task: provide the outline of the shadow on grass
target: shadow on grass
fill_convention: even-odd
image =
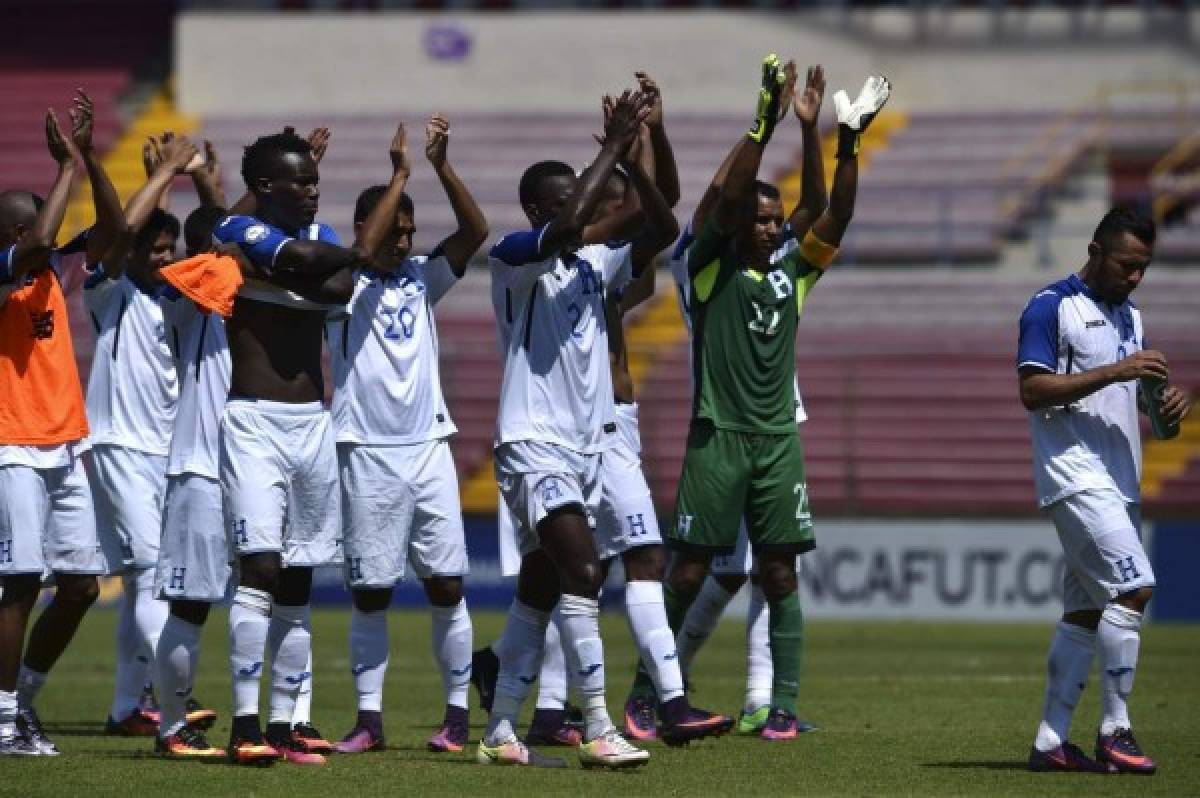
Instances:
[[[56,736],[105,736],[105,723],[101,721],[67,721],[65,722],[55,722],[43,723],[45,730],[51,737]],[[149,737],[145,738],[153,740]]]
[[[1027,770],[1027,763],[1023,761],[953,761],[951,762],[932,762],[922,763],[921,767],[929,768],[975,770]]]

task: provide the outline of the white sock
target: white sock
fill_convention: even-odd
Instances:
[[[568,680],[559,626],[561,622],[561,614],[557,608],[551,615],[551,620],[546,628],[543,659],[539,677],[539,686],[536,704],[536,709],[565,710],[568,695]]]
[[[735,594],[729,592],[710,574],[705,580],[700,591],[687,612],[682,626],[675,640],[681,669],[684,674],[688,673],[696,655],[709,637]]]
[[[1096,641],[1096,633],[1082,627],[1060,621],[1050,647],[1047,662],[1047,682],[1042,720],[1039,725],[1035,739],[1035,747],[1042,752],[1053,750],[1068,739],[1073,713],[1086,685],[1091,667]]]
[[[116,632],[116,670],[114,682],[114,692],[109,714],[114,721],[122,721],[137,709],[148,668],[144,661],[143,640],[139,632],[137,615],[138,593],[136,572],[129,572],[121,576],[123,590]]]
[[[155,659],[155,677],[161,715],[159,736],[165,738],[175,733],[186,724],[186,700],[191,694],[200,645],[201,626],[190,623],[174,615],[170,615],[162,631]]]
[[[1111,603],[1106,606],[1097,629],[1096,640],[1100,661],[1100,674],[1102,682],[1102,708],[1100,734],[1111,735],[1115,729],[1131,729],[1131,724],[1128,713],[1127,702],[1133,686],[1140,645],[1140,630],[1143,618],[1142,614],[1116,603]]]
[[[145,670],[142,689],[153,682],[153,664],[159,639],[169,614],[169,603],[159,598],[155,586],[155,568],[146,568],[136,570],[137,599],[135,616],[140,642],[138,658]]]
[[[670,628],[664,603],[662,583],[657,581],[640,581],[631,581],[626,584],[625,599],[627,614],[632,633],[641,657],[641,663],[653,681],[660,702],[664,703],[684,694],[683,678],[676,649],[675,638]]]
[[[585,740],[590,741],[601,736],[613,728],[607,709],[605,698],[605,676],[603,646],[599,636],[598,619],[598,600],[570,594],[562,594],[559,605],[563,620],[560,631],[563,639],[563,646],[568,672],[575,676],[583,704],[586,725]]]
[[[298,606],[275,604],[269,625],[268,644],[272,662],[272,686],[268,723],[284,723],[291,728],[297,698],[302,684],[312,676],[308,669],[311,655],[311,627],[310,608],[307,604]]]
[[[771,703],[773,676],[773,665],[770,648],[769,617],[765,596],[760,586],[753,584],[747,613],[746,628],[747,678],[744,711],[750,714]]]
[[[364,711],[381,711],[385,676],[388,665],[390,649],[386,609],[366,613],[353,607],[350,626],[350,648],[351,670],[357,695],[358,709]]]
[[[515,734],[516,719],[540,669],[547,625],[551,615],[523,604],[515,598],[509,611],[503,633],[493,647],[500,663],[492,710],[485,734],[485,742],[489,745],[496,745]]]
[[[293,725],[311,723],[311,707],[315,672],[313,666],[312,652],[310,648],[306,671],[310,675],[301,684],[296,700],[292,718]]]
[[[18,706],[18,700],[16,691],[0,691],[0,739],[7,739],[15,736],[17,730],[15,724]]]
[[[440,668],[448,706],[467,708],[470,682],[473,636],[472,622],[465,599],[452,607],[432,606],[432,637],[434,654]]]
[[[229,616],[230,632],[230,660],[233,690],[234,716],[258,715],[259,711],[259,686],[264,663],[270,616],[272,607],[272,598],[268,592],[246,587],[237,587]]]
[[[47,680],[48,674],[36,671],[23,664],[20,669],[16,691],[19,707],[30,707]]]

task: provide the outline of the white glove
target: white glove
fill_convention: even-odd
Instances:
[[[867,78],[857,99],[851,104],[847,93],[842,89],[837,92],[833,97],[838,124],[843,125],[860,134],[865,131],[871,122],[887,101],[891,92],[891,85],[884,76],[873,76]]]

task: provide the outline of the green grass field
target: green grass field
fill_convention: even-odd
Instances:
[[[105,738],[101,733],[112,690],[113,611],[95,610],[38,700],[49,733],[65,752],[62,757],[8,760],[0,766],[0,796],[274,796],[481,795],[732,795],[737,794],[890,795],[1200,795],[1200,626],[1150,626],[1145,633],[1132,713],[1141,743],[1161,763],[1158,775],[1106,777],[1026,773],[1023,766],[1040,710],[1044,654],[1051,626],[906,623],[812,623],[809,632],[801,711],[822,728],[790,744],[768,744],[752,738],[727,737],[676,750],[653,744],[651,764],[636,772],[537,771],[481,767],[469,755],[434,755],[423,744],[441,716],[441,687],[429,649],[429,619],[419,612],[392,615],[392,654],[385,709],[389,751],[331,760],[323,769],[280,764],[265,770],[162,761],[151,754],[152,741]],[[354,718],[354,700],[346,650],[348,612],[324,611],[315,614],[315,723],[329,738],[341,737]],[[727,620],[701,654],[694,675],[696,704],[731,713],[739,708],[744,676],[744,650],[741,625]],[[195,695],[223,713],[210,738],[221,746],[227,741],[229,697],[225,615],[214,614],[205,634],[205,660]],[[610,613],[604,619],[612,713],[618,718],[635,654],[624,618]],[[1094,682],[1078,712],[1075,737],[1087,750],[1091,746],[1098,709]],[[476,641],[489,641],[498,633],[503,618],[494,612],[475,616]]]

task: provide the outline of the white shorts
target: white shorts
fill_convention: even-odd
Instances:
[[[218,480],[195,474],[187,473],[168,477],[162,537],[155,584],[158,595],[165,600],[186,600],[216,603],[226,596],[232,572],[233,551],[224,518],[221,488]]]
[[[232,398],[226,405],[221,422],[220,461],[220,481],[225,500],[225,519],[238,555],[279,551],[285,566],[341,566],[340,511],[336,452],[330,417],[319,402],[296,404]]]
[[[75,458],[71,465],[46,469],[18,465],[0,466],[0,575],[37,574],[46,579],[51,573],[100,574],[105,573],[105,562],[98,540],[92,494],[83,463]]]
[[[583,454],[554,444],[536,441],[523,441],[502,445],[496,449],[494,459],[496,474],[500,492],[508,511],[512,513],[512,530],[518,556],[523,557],[540,547],[536,526],[553,511],[573,503],[582,507],[592,528],[601,507],[601,454]],[[506,545],[503,539],[505,526],[502,519],[499,527],[501,538],[500,545],[502,556]]]
[[[91,448],[89,474],[95,495],[97,528],[109,575],[121,573],[131,568],[141,569],[152,568],[157,565],[162,526],[162,518],[166,489],[167,457],[117,445],[103,444]]]
[[[339,444],[337,448],[341,481],[346,580],[351,588],[391,588],[404,576],[406,561],[419,580],[437,576],[463,576],[469,571],[456,472],[449,445],[445,439],[410,445],[386,446]]]
[[[1048,506],[1046,510],[1057,530],[1064,552],[1065,563],[1063,588],[1064,612],[1101,609],[1118,596],[1141,588],[1155,586],[1155,578],[1140,539],[1140,505],[1127,503],[1115,490],[1087,490],[1067,497]]]
[[[601,453],[602,500],[596,517],[595,536],[599,559],[609,559],[636,547],[663,544],[652,496],[642,468],[640,439],[636,404],[616,404],[617,444]]]

